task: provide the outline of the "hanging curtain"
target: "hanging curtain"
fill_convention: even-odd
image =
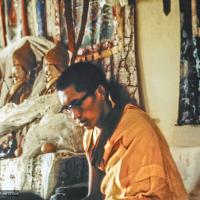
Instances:
[[[0,0],[0,48],[1,48],[5,47],[7,43],[6,42],[6,34],[5,19],[5,15],[4,4],[3,0]]]
[[[115,79],[126,87],[131,99],[135,98],[139,101],[135,55],[135,45],[134,22],[135,8],[134,3],[127,0],[118,0],[113,1],[107,0],[103,1],[93,0],[50,0],[46,1],[42,0],[3,0],[5,5],[4,7],[5,12],[6,36],[6,42],[9,44],[13,39],[22,37],[26,35],[39,36],[44,36],[48,39],[55,42],[60,41],[67,45],[69,50],[73,52],[72,62],[91,61],[102,64],[104,67],[108,79]],[[1,25],[0,31],[3,30]]]
[[[138,84],[137,79],[136,63],[135,60],[135,45],[134,22],[135,7],[132,5],[116,3],[109,3],[112,1],[108,1],[102,2],[92,0],[94,1],[90,1],[89,6],[85,31],[82,43],[78,49],[77,54],[76,61],[92,61],[103,64],[108,80],[109,79],[113,78],[126,87],[129,93],[131,99],[136,98],[139,104]],[[75,41],[77,41],[81,25],[81,19],[83,8],[82,10],[83,4],[81,0],[77,0],[72,2],[77,4],[73,7],[77,8],[73,12],[74,16],[75,36]]]
[[[22,1],[18,0],[4,0],[5,17],[6,37],[6,43],[8,44],[12,42],[13,40],[17,40],[22,37],[22,14],[21,10],[22,6]]]
[[[59,41],[61,40],[60,25],[60,13],[59,9],[60,1],[56,0],[50,0],[46,1],[46,20],[47,34],[47,38],[54,41],[54,42]]]
[[[199,0],[180,0],[181,20],[181,54],[180,77],[180,87],[179,106],[179,110],[177,123],[178,125],[195,124],[200,124],[200,4]]]

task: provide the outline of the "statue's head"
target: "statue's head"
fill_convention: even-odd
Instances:
[[[60,42],[58,42],[55,47],[49,50],[45,56],[44,61],[44,70],[47,84],[51,84],[53,83],[58,79],[61,74],[67,67],[69,63],[70,57],[69,52],[65,46]]]
[[[30,46],[30,44],[27,40],[22,46],[13,53],[13,65],[11,73],[12,80],[14,85],[25,82],[30,79],[30,77],[32,74],[36,65],[36,58],[34,53]]]

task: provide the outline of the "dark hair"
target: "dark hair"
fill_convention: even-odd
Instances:
[[[98,86],[99,85],[103,85],[107,91],[108,89],[108,83],[106,79],[105,75],[103,71],[100,67],[89,62],[79,62],[81,63],[77,63],[73,64],[64,71],[57,81],[57,82],[56,86],[57,90],[63,90],[68,87],[72,85],[73,85],[78,92],[83,91],[85,91],[89,93],[93,93]]]

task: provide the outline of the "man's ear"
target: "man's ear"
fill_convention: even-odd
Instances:
[[[95,93],[97,98],[99,98],[101,100],[105,100],[107,91],[106,90],[104,86],[103,85],[99,85],[96,90]]]

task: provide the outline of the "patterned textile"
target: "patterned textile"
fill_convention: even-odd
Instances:
[[[181,0],[180,2],[182,27],[181,32],[181,50],[180,83],[179,111],[177,123],[179,125],[192,124],[200,124],[200,27],[199,23],[200,17],[200,2],[197,0],[187,1],[189,0]]]
[[[84,176],[76,173],[73,169],[73,167],[78,168],[82,171],[86,169],[85,163],[84,159],[80,159],[79,155],[77,159],[67,161],[69,160],[67,159],[72,156],[63,152],[56,153],[52,153],[41,155],[33,159],[26,161],[19,158],[7,159],[1,160],[0,165],[0,190],[28,190],[37,193],[46,199],[51,195],[55,188],[55,186],[61,186],[63,182],[67,182],[70,184],[77,181],[81,181],[85,180]],[[63,168],[63,163],[68,170],[68,174],[73,171],[70,175],[70,178],[66,176],[66,173],[59,174],[59,170]]]
[[[134,19],[134,12],[135,12],[133,7],[126,7],[122,12],[124,16],[124,21],[120,23],[124,27],[118,27],[117,31],[118,33],[119,38],[118,47],[120,50],[120,41],[121,39],[123,45],[123,49],[122,49],[116,53],[114,53],[116,51],[115,46],[112,48],[113,54],[109,57],[102,59],[102,63],[104,67],[108,77],[112,77],[114,75],[117,80],[126,87],[129,93],[131,98],[135,98],[138,102],[139,104],[138,84],[137,81],[137,74],[135,58],[135,52]],[[114,40],[114,44],[116,41],[118,40]],[[121,32],[121,36],[120,38],[120,34]]]
[[[88,16],[85,32],[82,44],[78,51],[76,61],[94,61],[103,65],[107,75],[107,79],[114,78],[127,88],[131,98],[135,98],[139,101],[137,78],[136,64],[135,59],[135,45],[134,24],[134,20],[135,8],[132,6],[126,6],[122,7],[118,4],[114,5],[107,4],[97,1],[90,1],[89,7]],[[82,8],[81,1],[76,1],[76,9],[73,14],[76,15],[74,22],[75,26],[75,35],[77,40],[78,34],[80,27]]]

